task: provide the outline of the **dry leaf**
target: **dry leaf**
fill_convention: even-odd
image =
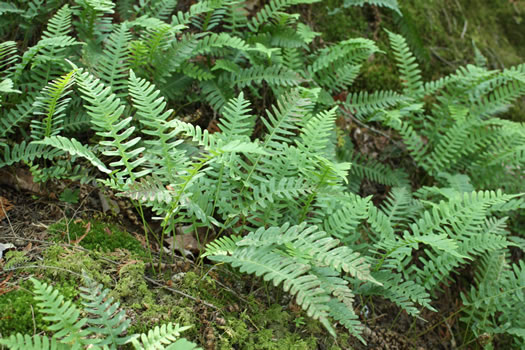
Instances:
[[[4,219],[7,216],[7,212],[13,208],[15,206],[9,202],[6,198],[0,196],[0,221]]]

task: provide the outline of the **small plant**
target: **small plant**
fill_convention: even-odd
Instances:
[[[119,309],[119,303],[108,297],[109,290],[87,278],[85,280],[87,287],[80,287],[83,309],[79,308],[70,301],[65,301],[63,296],[51,286],[36,279],[30,278],[34,285],[35,299],[39,302],[40,312],[46,316],[42,318],[52,324],[47,328],[54,333],[51,337],[36,335],[32,336],[19,334],[0,339],[0,344],[12,350],[59,350],[76,349],[115,350],[126,344],[132,344],[135,349],[152,350],[199,350],[195,344],[183,338],[179,339],[180,333],[189,328],[170,323],[153,329],[146,334],[125,334],[131,322],[126,319],[126,314],[124,310]]]

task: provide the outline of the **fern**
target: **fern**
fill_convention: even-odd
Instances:
[[[123,91],[126,87],[127,78],[129,69],[128,56],[129,58],[129,43],[131,39],[131,35],[125,23],[116,28],[107,40],[105,49],[97,61],[95,68],[98,74],[97,74],[106,85],[111,86],[112,89],[119,97],[124,95]]]
[[[132,336],[119,337],[129,327],[130,321],[125,319],[126,312],[123,310],[118,311],[119,307],[119,302],[113,303],[113,298],[108,297],[109,290],[103,288],[102,284],[98,284],[85,277],[86,287],[80,287],[84,310],[95,317],[90,317],[87,322],[89,326],[87,331],[97,335],[98,337],[95,343],[99,346],[106,346],[110,345],[113,350],[119,346],[127,343],[135,337]],[[102,335],[103,339],[99,339]]]
[[[421,72],[416,61],[416,59],[412,54],[409,49],[405,39],[400,35],[387,31],[394,53],[400,73],[400,77],[406,93],[408,95],[412,95],[416,96],[421,94],[423,86]]]
[[[93,124],[98,135],[106,139],[100,144],[109,148],[102,153],[108,156],[118,155],[121,159],[109,165],[115,167],[121,167],[117,173],[117,177],[123,179],[126,174],[132,180],[148,174],[148,170],[135,171],[135,169],[145,162],[144,158],[137,157],[144,149],[144,147],[132,148],[140,141],[140,137],[129,139],[135,129],[130,124],[131,118],[127,118],[121,119],[125,107],[120,104],[120,100],[102,83],[87,72],[78,75],[78,84],[83,94],[83,97],[89,105],[87,108]]]
[[[50,339],[42,336],[36,335],[32,337],[28,335],[23,335],[19,333],[15,335],[11,335],[8,339],[0,339],[0,344],[3,345],[12,350],[70,350],[71,346],[70,345],[58,342],[54,337]]]
[[[90,149],[83,145],[75,139],[73,138],[70,139],[65,137],[59,136],[54,136],[50,137],[47,137],[39,141],[33,143],[51,146],[57,149],[65,151],[74,156],[77,155],[82,157],[86,159],[92,163],[96,167],[101,171],[108,174],[113,172],[105,166]]]
[[[48,329],[55,332],[55,337],[65,343],[69,343],[73,345],[72,349],[80,349],[83,343],[83,339],[88,333],[83,328],[87,321],[85,318],[80,319],[80,310],[73,304],[69,301],[64,302],[64,297],[46,283],[42,283],[35,279],[31,279],[34,285],[34,290],[36,294],[35,299],[40,302],[37,305],[41,308],[41,312],[49,316],[44,316],[44,320],[51,321],[55,323]]]
[[[55,334],[50,338],[37,335],[32,337],[18,333],[7,338],[0,338],[0,345],[4,345],[11,349],[67,350],[88,348],[97,349],[116,349],[126,344],[132,343],[136,350],[160,350],[164,349],[185,350],[200,350],[195,344],[183,338],[179,339],[180,333],[189,328],[171,324],[157,326],[146,334],[131,334],[123,336],[130,324],[126,317],[125,311],[119,309],[119,302],[114,303],[112,298],[108,297],[109,291],[85,276],[86,287],[82,287],[80,297],[87,317],[79,319],[81,311],[70,301],[65,301],[63,296],[51,286],[32,278],[34,286],[35,298],[39,303],[40,311],[49,316],[44,316],[44,320],[51,321],[52,325],[47,328]]]
[[[271,0],[269,4],[266,5],[258,12],[256,14],[248,24],[248,28],[252,31],[258,31],[259,27],[270,20],[275,17],[283,10],[293,5],[304,4],[309,4],[317,2],[319,0]]]
[[[324,284],[316,272],[312,268],[316,266],[328,266],[336,275],[343,270],[359,280],[376,282],[371,276],[366,263],[358,254],[343,246],[338,247],[338,241],[329,237],[324,231],[318,231],[315,226],[306,228],[306,223],[295,227],[287,224],[280,227],[262,228],[240,240],[234,243],[228,240],[216,242],[210,246],[207,254],[213,260],[227,262],[238,268],[243,272],[252,273],[278,285],[282,282],[284,291],[289,292],[297,297],[297,303],[303,307],[309,316],[319,320],[332,333],[334,332],[327,318],[332,311],[341,321],[343,325],[355,326],[355,315],[351,309],[346,314],[340,310],[340,304],[335,303],[333,311],[330,310],[330,294],[335,291],[326,288],[333,288],[333,285],[323,288]],[[300,259],[291,259],[295,256]],[[351,331],[356,332],[353,327]]]
[[[172,183],[176,182],[175,175],[187,167],[187,158],[182,150],[177,149],[177,146],[181,144],[182,140],[173,140],[178,132],[176,128],[171,129],[167,121],[172,112],[171,110],[163,111],[166,104],[165,99],[159,96],[159,91],[151,84],[143,79],[138,79],[132,70],[129,79],[129,88],[132,99],[133,105],[137,110],[137,118],[143,126],[142,133],[146,135],[155,137],[155,140],[146,140],[143,142],[147,145],[148,161],[149,166],[157,170],[156,175]]]
[[[75,69],[59,79],[53,81],[44,88],[34,104],[35,111],[34,114],[38,117],[43,116],[44,120],[33,119],[31,123],[32,131],[31,135],[33,139],[40,140],[44,138],[58,135],[62,131],[65,115],[64,111],[71,99],[67,97],[70,87],[74,84],[75,78]]]

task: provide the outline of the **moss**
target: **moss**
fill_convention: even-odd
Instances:
[[[29,290],[32,288],[32,284],[26,281],[21,284],[17,289],[9,292],[0,296],[0,333],[4,336],[20,332],[24,334],[28,333],[32,334],[34,329],[33,316],[34,315],[35,324],[40,326],[43,325],[42,320],[42,315],[37,313],[36,301],[34,300],[32,292]]]
[[[26,280],[21,283],[16,289],[0,296],[0,333],[3,337],[18,333],[27,334],[32,334],[41,332],[46,330],[50,323],[43,320],[44,315],[39,312],[38,302],[34,299],[33,284]],[[78,297],[78,293],[76,282],[69,281],[65,281],[57,284],[53,283],[54,288],[67,300],[74,300]],[[50,279],[42,279],[43,282],[52,283]]]
[[[323,40],[327,42],[337,42],[341,40],[345,40],[350,38],[368,36],[369,29],[365,14],[361,7],[354,7],[342,8],[340,0],[325,0],[311,6],[311,17],[310,21],[316,31],[321,32]]]
[[[108,272],[114,269],[114,265],[104,260],[98,258],[98,254],[91,254],[84,251],[74,250],[61,246],[57,244],[45,249],[43,267],[40,269],[45,276],[55,281],[76,281],[77,284],[81,282],[81,277],[84,272],[92,278],[100,283],[107,284],[111,283],[111,277]]]
[[[90,250],[97,250],[105,252],[111,252],[117,249],[125,249],[136,254],[138,256],[143,257],[147,257],[147,252],[142,246],[140,242],[128,233],[118,227],[117,225],[97,220],[83,221],[73,221],[67,222],[63,220],[50,226],[49,231],[56,241],[60,241],[70,243],[80,239],[79,245]]]

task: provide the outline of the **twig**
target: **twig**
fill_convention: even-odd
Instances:
[[[5,217],[7,220],[11,230],[14,236],[15,235],[16,237],[16,232],[15,232],[11,222],[9,218],[9,216],[2,200],[0,200],[0,202],[1,208],[5,215]]]
[[[456,68],[456,65],[455,65],[451,62],[447,60],[441,56],[437,53],[436,49],[431,47],[430,49],[431,53],[441,61],[446,64],[452,67]]]
[[[32,304],[30,304],[32,317],[33,325],[33,336],[37,335],[36,334],[36,322],[35,318],[34,309]]]

